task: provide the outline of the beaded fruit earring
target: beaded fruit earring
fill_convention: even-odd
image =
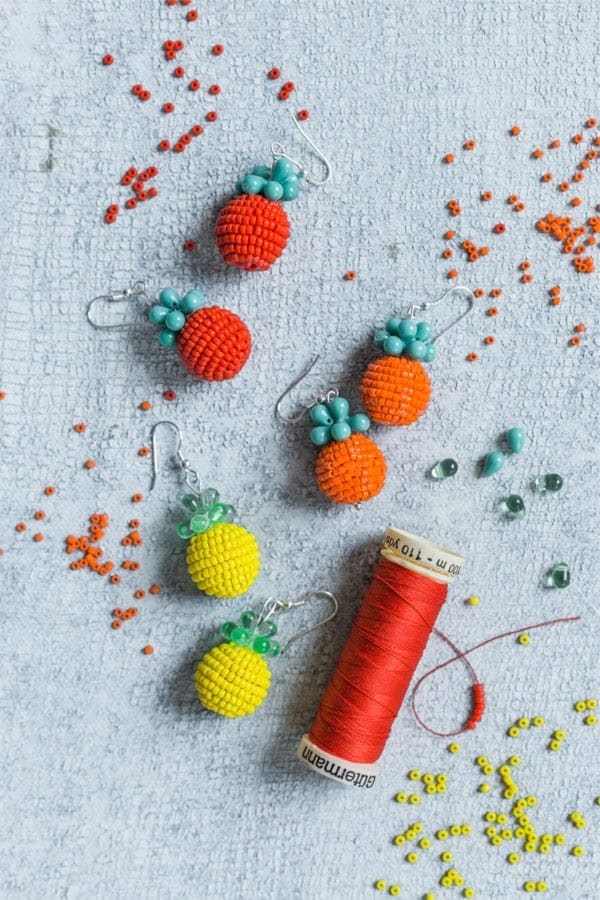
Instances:
[[[190,492],[182,497],[181,502],[187,514],[186,519],[177,525],[177,535],[188,542],[186,558],[189,573],[197,588],[209,596],[222,599],[235,597],[245,592],[254,582],[260,570],[260,553],[258,543],[254,535],[241,525],[235,523],[236,511],[233,506],[223,503],[217,490],[213,488],[202,489],[199,476],[182,453],[181,432],[176,424],[166,419],[155,424],[152,429],[152,456],[153,474],[150,491],[154,488],[158,474],[158,450],[156,433],[159,426],[169,426],[175,430],[178,442],[176,452],[178,463],[184,473],[184,480]]]
[[[390,318],[383,329],[376,332],[374,340],[376,346],[382,349],[385,355],[369,365],[359,385],[359,389],[363,405],[371,419],[378,424],[399,426],[412,424],[420,418],[427,408],[431,394],[431,381],[422,363],[434,361],[436,354],[435,341],[456,324],[471,310],[474,300],[474,294],[466,287],[456,286],[449,290],[440,298],[432,302],[412,305],[408,312],[408,318]],[[469,302],[468,309],[434,338],[431,324],[426,321],[417,322],[415,318],[417,311],[426,311],[459,292],[465,294]]]
[[[335,503],[356,504],[374,498],[384,487],[387,469],[386,460],[381,450],[366,434],[370,426],[369,417],[361,412],[351,415],[348,401],[339,395],[338,389],[333,389],[306,405],[300,414],[290,419],[281,413],[281,405],[288,393],[306,377],[320,357],[316,356],[304,371],[283,393],[277,401],[275,409],[276,415],[286,423],[295,424],[308,412],[312,423],[311,442],[321,449],[316,459],[316,480],[321,491]]]
[[[251,335],[246,325],[235,313],[218,306],[204,306],[204,293],[198,290],[190,290],[182,298],[173,288],[165,288],[160,292],[158,302],[149,309],[148,317],[151,323],[161,327],[158,338],[161,345],[168,348],[176,348],[184,366],[199,379],[209,381],[221,381],[231,379],[240,372],[249,357],[251,349]],[[126,327],[130,323],[102,324],[92,318],[91,311],[97,302],[118,302],[140,297],[148,300],[144,283],[139,281],[130,288],[94,298],[87,306],[87,319],[96,329],[114,329]]]
[[[301,181],[314,186],[323,186],[331,177],[331,167],[327,159],[306,134],[296,119],[292,117],[293,122],[325,167],[325,176],[319,181],[307,173],[300,164],[287,155],[285,147],[277,141],[270,146],[273,159],[272,166],[258,165],[236,183],[237,196],[220,211],[215,227],[215,236],[218,249],[226,263],[247,271],[267,271],[285,250],[290,234],[290,226],[287,214],[280,203],[298,199]]]
[[[337,614],[339,605],[335,596],[327,591],[320,590],[306,595],[294,601],[269,598],[258,613],[246,609],[238,622],[230,621],[223,624],[220,631],[225,641],[206,653],[196,667],[194,681],[200,702],[209,710],[228,718],[238,718],[252,713],[265,701],[270,685],[271,674],[266,658],[275,658],[287,652],[292,643],[331,621]],[[332,611],[318,623],[304,629],[289,639],[283,648],[274,639],[278,631],[274,617],[282,612],[298,608],[313,599],[323,599],[332,604]]]

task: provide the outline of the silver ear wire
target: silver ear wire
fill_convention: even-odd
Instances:
[[[431,344],[435,343],[441,337],[458,324],[473,308],[475,297],[471,289],[461,285],[456,285],[451,288],[440,297],[433,301],[420,304],[413,304],[409,309],[408,316],[413,319],[418,311],[426,311],[438,305],[455,294],[460,293],[466,296],[468,303],[467,309],[463,312],[432,339]]]
[[[331,592],[324,590],[315,590],[307,593],[296,600],[284,600],[270,597],[264,603],[258,618],[258,625],[268,620],[276,614],[303,606],[308,602],[318,598],[328,601],[332,606],[332,611],[325,617],[314,624],[298,632],[291,637],[282,648],[281,653],[286,652],[292,644],[313,631],[325,625],[337,616],[339,609],[339,603],[336,597]]]
[[[301,421],[311,408],[319,403],[329,403],[340,395],[338,389],[331,389],[324,394],[315,398],[303,406],[302,411],[298,414],[292,417],[285,416],[281,411],[281,405],[289,393],[299,384],[303,381],[312,370],[320,358],[318,353],[294,381],[285,389],[276,402],[275,407],[275,414],[279,419],[288,424],[296,424]]]
[[[332,168],[328,159],[304,130],[294,115],[290,113],[289,114],[294,124],[319,160],[321,161],[325,169],[325,177],[319,180],[307,173],[305,167],[287,154],[285,146],[279,142],[273,142],[271,146],[271,152],[275,160],[285,158],[295,164],[307,183],[313,186],[322,186],[330,180],[332,172]]]
[[[89,323],[96,329],[101,330],[120,329],[136,323],[130,322],[122,322],[111,324],[101,324],[95,321],[92,317],[92,310],[96,304],[102,301],[106,303],[123,302],[135,297],[142,297],[148,299],[145,284],[142,280],[137,280],[131,287],[118,291],[94,297],[88,304],[86,310],[86,316]]]
[[[161,426],[168,426],[174,429],[177,437],[177,446],[175,452],[177,458],[180,466],[184,473],[184,477],[185,483],[193,492],[197,493],[199,489],[200,478],[197,472],[191,468],[190,462],[184,456],[182,450],[182,437],[181,432],[177,424],[169,420],[162,420],[154,424],[151,433],[152,457],[152,478],[150,488],[150,493],[154,489],[158,476],[158,446],[156,434],[157,429]]]

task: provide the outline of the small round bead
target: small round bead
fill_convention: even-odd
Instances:
[[[199,80],[198,79],[194,79],[188,83],[188,88],[190,91],[195,92],[199,90],[201,86],[201,84]]]
[[[544,724],[544,718],[541,716],[536,716],[531,720],[531,724],[535,727],[542,727]]]
[[[268,74],[268,78],[272,80],[278,80],[281,74],[281,70],[277,67],[273,67],[269,70]]]
[[[375,889],[379,891],[384,891],[386,887],[387,886],[385,881],[381,879],[378,879],[374,884]]]
[[[213,122],[217,120],[218,116],[217,112],[215,111],[211,111],[207,113],[205,117],[208,122]]]
[[[402,792],[398,793],[397,792],[394,798],[397,803],[403,803],[407,802],[407,794]]]
[[[460,750],[460,744],[455,742],[450,744],[447,748],[450,753],[455,754],[459,752]]]
[[[114,57],[110,54],[105,54],[102,59],[102,64],[106,66],[112,65],[114,62]]]
[[[416,805],[420,804],[421,801],[419,795],[415,794],[411,794],[409,797],[408,802],[412,805]]]
[[[219,85],[217,84],[213,84],[209,86],[208,92],[209,94],[215,96],[221,93],[221,89]]]
[[[417,781],[421,779],[421,772],[418,770],[410,770],[408,774],[408,778],[412,781]]]
[[[216,44],[212,46],[212,51],[211,51],[213,55],[218,56],[222,55],[224,51],[224,46],[221,44]]]

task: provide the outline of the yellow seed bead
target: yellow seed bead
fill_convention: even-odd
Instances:
[[[446,785],[442,783],[441,783],[436,786],[436,793],[438,793],[442,794],[446,793]]]
[[[513,837],[513,831],[510,829],[503,829],[501,833],[501,837],[505,840],[511,840]]]
[[[508,862],[513,865],[519,862],[520,858],[519,854],[515,853],[510,853],[507,857]]]
[[[408,802],[412,805],[416,805],[420,804],[421,800],[420,801],[420,796],[416,794],[411,794],[408,799]]]
[[[598,720],[596,716],[594,715],[587,715],[584,719],[584,723],[589,726],[594,726],[597,724]]]
[[[585,851],[583,847],[579,845],[575,845],[572,849],[571,852],[573,856],[579,857],[583,856]]]
[[[500,846],[502,843],[502,838],[498,835],[492,838],[491,839],[491,843],[495,846]]]
[[[453,879],[447,876],[443,876],[440,880],[440,884],[444,887],[451,887],[453,882]]]
[[[431,846],[431,841],[430,839],[425,837],[426,838],[422,838],[419,842],[419,847],[422,849],[429,849]]]
[[[550,845],[542,843],[540,843],[537,849],[539,853],[543,854],[547,854],[548,853],[550,849]]]
[[[525,832],[523,828],[519,828],[515,829],[514,834],[517,839],[521,839],[525,837]]]
[[[384,891],[386,888],[386,883],[384,880],[378,879],[380,880],[375,881],[374,886],[376,890],[380,891]]]
[[[470,835],[472,832],[472,828],[470,824],[466,823],[461,826],[461,833],[464,835]]]
[[[454,879],[454,883],[456,886],[460,886],[464,885],[464,878],[461,876],[457,875]]]
[[[466,898],[471,898],[475,897],[475,892],[473,888],[469,887],[465,887],[463,891],[463,896]]]
[[[517,642],[521,645],[527,645],[530,643],[530,639],[529,635],[525,634],[521,634],[517,639]]]
[[[471,595],[466,601],[468,605],[475,606],[479,604],[480,600],[480,598],[474,595]]]
[[[504,764],[505,765],[501,765],[498,769],[498,773],[502,776],[510,775],[510,768],[508,765]]]
[[[482,766],[486,765],[489,761],[487,757],[483,755],[481,755],[477,757],[475,761],[477,765],[481,767]]]
[[[497,816],[496,821],[500,824],[507,824],[508,820],[508,819],[507,815],[503,813],[499,813]]]
[[[415,839],[417,835],[413,828],[409,828],[405,833],[406,839],[410,841]]]
[[[445,829],[439,829],[435,834],[436,838],[439,840],[446,840],[449,836],[448,831]]]
[[[454,742],[447,746],[448,751],[453,754],[458,753],[460,750],[460,744],[456,742]]]
[[[523,850],[527,853],[534,853],[536,850],[536,846],[535,842],[533,842],[527,841],[524,846]]]
[[[418,822],[413,823],[410,827],[417,835],[423,832],[423,826],[422,822],[418,821]]]
[[[523,729],[528,728],[530,724],[530,720],[526,717],[523,717],[519,719],[517,723],[519,727]]]
[[[507,731],[508,736],[515,738],[519,736],[520,732],[520,729],[516,726],[511,726]]]
[[[461,826],[457,824],[453,824],[450,828],[450,832],[451,836],[456,836],[454,837],[461,835]]]
[[[436,779],[438,783],[446,784],[447,782],[447,775],[444,773],[439,773],[436,775]]]
[[[532,722],[533,726],[538,727],[542,727],[544,724],[544,718],[541,716],[535,716],[532,720]]]
[[[401,803],[406,803],[406,802],[408,798],[406,793],[401,792],[396,794],[394,798],[396,802]]]
[[[551,844],[553,840],[553,836],[551,834],[547,833],[543,833],[540,838],[542,842]]]
[[[506,788],[503,792],[503,797],[506,799],[513,799],[516,795],[516,790],[513,788]]]
[[[488,783],[481,783],[478,788],[479,792],[484,793],[488,793],[490,790],[490,784]]]
[[[418,862],[419,858],[418,854],[413,852],[406,854],[406,859],[409,863],[413,864],[417,862]]]
[[[592,698],[588,698],[585,702],[587,710],[588,709],[594,710],[596,709],[598,704],[597,703],[596,699]]]
[[[393,896],[399,896],[401,892],[400,886],[394,884],[390,886],[389,890],[389,894]]]
[[[565,835],[561,833],[557,833],[554,837],[554,841],[558,846],[563,845],[566,843],[566,839]]]
[[[434,794],[438,792],[438,787],[434,784],[430,784],[426,785],[425,790],[426,794],[430,795]]]
[[[536,885],[534,882],[528,881],[530,882],[526,882],[523,884],[523,888],[527,893],[532,893],[536,891]]]
[[[487,775],[492,775],[495,771],[494,767],[490,764],[485,764],[482,768],[483,773]]]
[[[578,701],[574,704],[574,706],[575,710],[579,712],[583,712],[586,710],[587,706],[587,702],[582,700]]]
[[[553,738],[559,741],[562,741],[566,739],[567,735],[565,731],[558,729],[560,730],[555,730],[552,735]]]
[[[528,806],[531,807],[535,807],[537,804],[537,799],[534,795],[530,795],[525,798]]]
[[[422,780],[425,785],[430,785],[434,783],[435,781],[434,775],[431,773],[426,773],[422,776]]]
[[[484,830],[487,837],[491,839],[497,835],[497,830],[494,826],[490,826]]]
[[[404,835],[402,834],[397,834],[394,838],[394,844],[397,846],[402,846],[406,843],[406,839]]]
[[[508,761],[511,766],[516,767],[520,765],[521,761],[520,757],[516,756],[511,756]]]
[[[420,780],[421,776],[421,774],[419,770],[411,770],[408,774],[408,778],[412,781],[416,781]]]
[[[547,883],[542,881],[536,883],[536,888],[538,892],[546,892],[548,888]]]
[[[495,822],[497,819],[497,815],[494,811],[489,811],[485,813],[484,817],[485,821],[490,822]]]
[[[444,852],[440,854],[440,859],[445,863],[447,863],[452,862],[453,858],[452,853],[448,851],[444,851]]]
[[[548,745],[548,748],[552,751],[558,751],[560,750],[562,745],[560,741],[556,740],[551,740]]]
[[[436,900],[435,896],[436,895],[430,892],[425,895],[424,896],[424,900]]]

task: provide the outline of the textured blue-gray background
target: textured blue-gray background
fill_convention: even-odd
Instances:
[[[269,0],[201,5],[201,22],[185,26],[182,7],[145,3],[5,0],[0,11],[2,127],[1,353],[2,595],[0,711],[3,757],[0,889],[4,897],[178,898],[182,897],[339,898],[370,896],[376,876],[401,885],[405,898],[434,890],[443,867],[432,850],[418,866],[408,866],[389,838],[415,817],[390,801],[411,766],[449,772],[449,793],[418,808],[427,829],[458,820],[476,824],[476,837],[457,846],[456,865],[481,898],[517,898],[524,879],[546,879],[555,897],[597,897],[597,816],[589,804],[599,790],[596,733],[571,712],[572,701],[597,687],[597,367],[597,276],[577,276],[554,243],[531,228],[536,214],[569,209],[559,195],[537,182],[545,167],[566,178],[582,152],[567,142],[589,115],[597,115],[597,25],[592,5],[573,2],[362,2],[323,0],[301,4]],[[536,633],[527,649],[505,640],[473,658],[489,695],[486,720],[453,758],[402,711],[384,756],[380,786],[365,798],[315,777],[294,761],[296,742],[311,721],[390,522],[462,550],[467,562],[439,622],[461,644],[554,615],[582,613],[583,622]],[[439,235],[449,226],[443,204],[454,195],[463,203],[463,234],[493,247],[489,257],[461,275],[471,286],[503,287],[494,348],[483,349],[486,301],[439,346],[431,408],[415,428],[375,432],[390,462],[385,492],[359,510],[332,507],[316,494],[307,428],[280,426],[272,416],[273,400],[316,350],[322,356],[305,392],[338,384],[355,399],[358,379],[370,357],[369,336],[391,310],[439,294],[447,285]],[[296,155],[304,153],[264,73],[275,64],[299,86],[289,109],[311,108],[311,132],[330,154],[336,173],[328,187],[306,191],[290,209],[294,239],[272,273],[251,275],[224,269],[209,235],[215,213],[241,170],[267,159],[271,140],[287,140]],[[293,596],[313,586],[337,592],[343,607],[337,625],[273,664],[273,688],[263,708],[250,719],[229,722],[203,712],[194,696],[191,671],[224,618],[274,592]],[[167,470],[150,498],[148,461],[136,456],[154,421],[165,416],[180,422],[189,458],[236,506],[263,546],[264,568],[248,599],[222,604],[193,594],[172,529],[178,496],[177,475]],[[88,298],[142,277],[153,294],[162,286],[203,287],[209,298],[242,314],[253,332],[254,352],[240,378],[221,386],[195,383],[146,331],[93,333],[83,315]],[[484,802],[471,758],[482,751],[498,762],[512,749],[504,729],[518,713],[545,715],[547,727],[520,742],[523,787],[540,796],[539,829],[567,831],[587,847],[585,862],[556,851],[512,867],[479,833]],[[135,489],[144,492],[142,570],[117,589],[89,572],[70,573],[62,545],[67,532],[83,533],[89,514],[101,508],[113,517],[104,548],[117,561]],[[156,157],[158,139],[180,134],[208,109],[207,97],[174,85],[159,49],[163,39],[181,37],[189,44],[181,60],[192,76],[222,84],[219,119],[183,156]],[[109,228],[100,221],[104,206],[127,197],[117,180],[128,165],[160,165],[159,197]],[[450,727],[464,717],[466,681],[458,666],[430,682],[422,701],[437,727]],[[527,428],[528,449],[493,480],[477,480],[477,460],[515,423]],[[111,607],[131,604],[131,590],[157,580],[164,588],[159,598],[140,602],[140,616],[117,635],[109,627]],[[535,498],[527,486],[532,474],[562,472],[566,487],[558,497]],[[561,558],[571,564],[572,586],[563,592],[541,589],[543,572]],[[503,521],[496,504],[509,491],[523,492],[529,513],[521,523]],[[456,456],[461,472],[446,483],[434,486],[424,475],[436,458]],[[564,146],[551,162],[532,163],[529,152],[558,135]],[[551,727],[565,727],[570,736],[559,754],[544,749]],[[599,200],[596,172],[578,190],[588,211]],[[575,833],[563,817],[576,807],[588,814],[589,830]],[[33,510],[47,511],[42,545],[31,542]],[[128,91],[136,80],[153,90],[152,102],[141,105]],[[590,326],[580,349],[566,347],[577,320]],[[519,192],[529,207],[520,218],[503,201],[508,193]],[[555,282],[563,286],[563,305],[549,309],[545,290]],[[517,263],[529,257],[535,283],[519,285]],[[167,123],[158,111],[161,101],[175,98],[178,109]],[[442,660],[447,651],[433,640],[423,664]],[[309,621],[309,612],[283,621],[284,630]],[[509,223],[502,240],[489,234],[497,220]],[[196,255],[180,249],[189,236],[200,241]],[[505,135],[515,121],[524,129],[517,142]],[[112,69],[98,64],[104,51],[116,55]],[[472,155],[459,150],[467,137],[479,143]],[[227,48],[219,60],[208,53],[217,40]],[[493,205],[478,202],[481,189],[494,191]],[[472,592],[482,597],[476,610],[462,602]],[[457,154],[455,167],[439,164],[448,150]],[[177,403],[161,400],[165,387],[177,390]],[[360,272],[354,284],[341,280],[347,268]],[[23,536],[13,531],[21,518],[32,524]],[[476,366],[464,362],[470,349],[481,353]],[[153,658],[139,654],[146,641],[157,649]],[[89,425],[83,437],[71,429],[81,419]],[[447,308],[435,320],[444,325],[456,311]],[[41,495],[48,483],[58,485],[55,498]]]

